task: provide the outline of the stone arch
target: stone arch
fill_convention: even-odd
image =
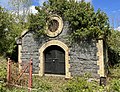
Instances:
[[[70,57],[69,59],[69,49],[66,44],[65,44],[62,42],[58,40],[52,40],[50,41],[49,41],[42,45],[43,46],[39,49],[40,57],[39,58],[40,62],[39,66],[40,68],[39,75],[42,76],[44,75],[44,50],[48,47],[54,45],[56,45],[62,48],[65,52],[65,78],[70,78],[71,76],[70,72],[69,71],[70,66],[69,61]]]

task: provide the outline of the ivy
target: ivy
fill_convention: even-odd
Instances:
[[[107,15],[99,9],[98,9],[95,13],[94,8],[90,3],[83,2],[85,1],[83,0],[79,2],[74,1],[76,0],[49,0],[45,2],[44,2],[43,6],[39,8],[40,7],[36,7],[36,8],[38,11],[39,12],[35,15],[31,15],[30,18],[30,29],[35,31],[41,34],[42,33],[44,33],[46,25],[46,23],[50,15],[55,14],[56,14],[62,17],[64,21],[68,21],[70,34],[69,34],[73,39],[90,38],[97,38],[101,37],[106,38],[110,32],[109,25],[109,23]]]
[[[29,20],[30,21],[29,30],[37,32],[37,34],[38,36],[42,34],[45,34],[44,31],[46,27],[47,14],[44,9],[39,9],[39,7],[36,7],[36,10],[38,10],[38,13],[36,15],[32,14],[30,15]]]

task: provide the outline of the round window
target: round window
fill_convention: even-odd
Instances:
[[[47,24],[46,34],[50,37],[56,37],[57,36],[62,32],[63,24],[62,18],[57,15],[52,15],[48,21]]]
[[[57,30],[59,26],[59,22],[56,20],[52,20],[48,22],[48,29],[52,32],[58,31]]]

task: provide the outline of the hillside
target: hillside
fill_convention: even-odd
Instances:
[[[62,77],[53,77],[47,76],[45,77],[33,76],[33,87],[32,92],[107,92],[105,91],[110,92],[120,92],[120,66],[118,65],[112,68],[110,68],[110,73],[107,79],[107,86],[99,86],[99,82],[95,81],[92,81],[88,80],[89,76],[90,75],[86,75],[83,77],[78,77],[68,80],[66,80]],[[0,92],[25,92],[28,90],[24,88],[19,88],[12,86],[13,87],[8,87],[6,84],[7,67],[7,60],[5,58],[1,57],[0,58]]]

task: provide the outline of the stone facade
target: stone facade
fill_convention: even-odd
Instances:
[[[104,62],[105,62],[103,58],[103,45],[100,41],[94,40],[79,41],[79,43],[71,43],[71,45],[66,37],[67,36],[69,31],[67,27],[67,23],[64,23],[64,25],[62,31],[58,36],[54,37],[50,37],[46,36],[46,37],[41,36],[36,38],[34,36],[35,33],[31,31],[27,31],[22,34],[21,39],[21,44],[17,44],[19,45],[19,58],[18,56],[19,62],[28,62],[30,59],[31,57],[33,60],[33,72],[34,74],[38,74],[41,76],[45,75],[44,74],[44,57],[45,56],[39,55],[43,53],[42,50],[44,51],[47,47],[48,46],[52,45],[51,42],[52,40],[53,45],[56,45],[60,46],[65,52],[66,53],[65,58],[65,66],[66,72],[65,77],[68,78],[76,76],[81,76],[87,73],[91,74],[92,77],[98,78],[102,76],[103,77],[105,76],[104,71]],[[43,46],[45,45],[46,47]],[[39,49],[43,49],[41,50]],[[42,57],[43,59],[41,59]],[[46,44],[47,43],[49,44]]]

